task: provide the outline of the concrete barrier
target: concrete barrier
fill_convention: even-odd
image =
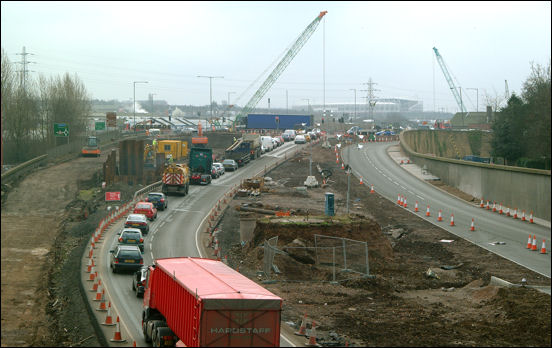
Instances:
[[[420,167],[426,166],[429,171],[440,178],[443,182],[477,198],[484,197],[511,207],[516,207],[520,210],[533,211],[535,216],[541,219],[551,221],[551,213],[550,209],[551,203],[551,171],[544,170],[480,163],[427,155],[414,152],[408,143],[404,134],[411,131],[400,133],[400,145],[403,151]]]

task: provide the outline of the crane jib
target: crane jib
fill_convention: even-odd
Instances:
[[[326,15],[327,11],[322,11],[307,27],[282,59],[259,88],[250,100],[242,110],[236,117],[234,121],[234,126],[238,121],[239,119],[245,116],[254,109],[260,100],[276,81],[285,69],[308,40],[314,31],[315,31],[323,16]]]

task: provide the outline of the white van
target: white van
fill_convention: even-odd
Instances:
[[[272,151],[274,146],[273,144],[272,137],[268,136],[261,136],[261,143],[263,147],[264,147],[266,152]]]
[[[160,135],[161,132],[160,129],[152,128],[150,129],[149,130],[149,134],[153,136]]]
[[[288,129],[283,132],[286,133],[290,135],[290,139],[293,141],[295,139],[296,135],[296,131],[292,129]]]

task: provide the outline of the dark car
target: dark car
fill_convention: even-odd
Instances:
[[[147,218],[144,214],[129,214],[129,215],[126,220],[124,226],[126,228],[136,228],[140,229],[143,235],[147,235],[149,231],[149,226]]]
[[[118,239],[119,245],[134,245],[138,246],[141,252],[144,252],[144,239],[140,230],[136,228],[124,228]]]
[[[167,208],[168,204],[168,200],[165,194],[160,192],[150,192],[144,201],[152,203],[156,208],[156,209],[164,211]]]
[[[225,159],[222,163],[225,170],[226,171],[231,170],[229,171],[234,171],[238,169],[238,165],[236,161],[231,159]]]
[[[281,135],[284,141],[287,142],[292,140],[291,137],[292,136],[288,133],[284,133]]]
[[[136,296],[139,297],[143,297],[145,289],[145,285],[147,274],[147,270],[149,269],[145,266],[142,266],[140,270],[136,271],[133,276],[132,285],[132,290],[136,292]]]
[[[119,271],[135,271],[140,269],[143,265],[143,259],[142,254],[138,246],[122,245],[117,245],[114,249],[110,251],[111,255],[110,264],[113,273],[117,273]]]

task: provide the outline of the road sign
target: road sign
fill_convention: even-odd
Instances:
[[[105,127],[106,125],[104,121],[96,121],[95,124],[95,130],[105,130]]]
[[[120,201],[121,199],[121,192],[106,192],[105,195],[105,201]]]
[[[115,112],[107,112],[106,115],[107,126],[110,127],[115,127],[117,126],[116,121],[117,121],[117,117]]]
[[[54,123],[54,135],[57,137],[68,137],[69,135],[69,128],[67,124],[63,123]]]

